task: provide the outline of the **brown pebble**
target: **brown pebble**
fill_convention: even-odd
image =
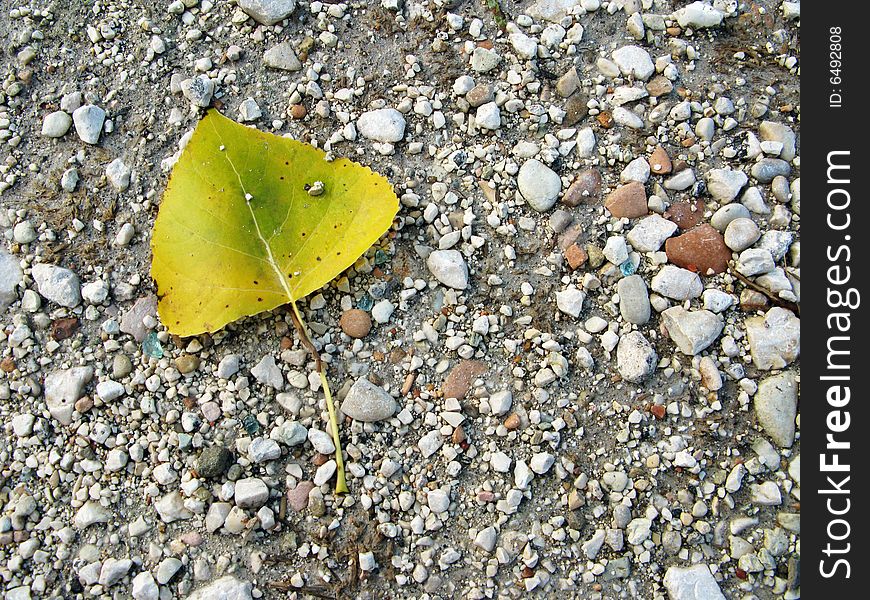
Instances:
[[[466,441],[467,437],[463,427],[459,426],[454,429],[452,435],[451,440],[454,445],[459,445]]]
[[[594,168],[589,168],[579,172],[572,183],[565,192],[561,198],[561,202],[566,205],[574,208],[584,202],[597,201],[600,195],[602,179],[598,170]]]
[[[4,357],[0,362],[0,370],[6,373],[10,373],[15,370],[16,366],[14,360],[10,357]]]
[[[615,218],[627,218],[631,219],[647,215],[648,213],[647,197],[643,184],[636,182],[632,182],[625,185],[620,186],[610,193],[605,201],[605,206]]]
[[[292,119],[297,120],[301,120],[307,115],[307,111],[306,107],[302,104],[295,104],[290,107],[289,113]]]
[[[76,411],[82,414],[86,413],[94,406],[94,402],[92,398],[88,396],[84,396],[75,402],[74,406]]]
[[[327,455],[319,454],[321,453],[316,453],[312,459],[312,464],[317,467],[321,466],[327,462],[328,462],[329,458]]]
[[[564,252],[573,244],[576,242],[582,232],[582,224],[578,223],[573,223],[557,237],[557,244],[560,250]]]
[[[658,145],[649,158],[650,170],[653,174],[662,175],[669,174],[672,169],[672,164],[669,155],[662,145]]]
[[[372,325],[371,318],[367,312],[359,309],[349,309],[343,313],[340,319],[340,327],[345,334],[352,338],[359,339],[364,337],[370,332]]]
[[[309,494],[315,487],[313,483],[309,481],[303,481],[298,483],[296,487],[287,491],[287,496],[288,504],[292,510],[298,512],[303,510],[307,507],[309,500]]]
[[[584,265],[589,257],[586,252],[574,242],[565,252],[565,257],[571,269],[574,270]]]
[[[679,236],[668,239],[665,244],[665,250],[669,261],[680,267],[697,272],[702,275],[707,275],[721,273],[725,271],[731,258],[731,251],[725,244],[722,234],[710,225],[705,223],[694,228]]]
[[[512,413],[504,422],[505,428],[509,430],[515,430],[519,428],[520,424],[520,417],[516,413]]]
[[[597,119],[599,123],[603,128],[608,129],[612,127],[613,123],[613,117],[609,112],[603,111],[597,115]]]
[[[175,359],[175,365],[179,372],[183,374],[187,374],[197,370],[200,364],[200,359],[194,355],[186,354]]]
[[[673,84],[665,76],[660,75],[653,78],[646,86],[647,92],[653,97],[660,97],[669,94],[673,89]]]
[[[765,309],[768,304],[768,298],[760,292],[746,287],[740,294],[740,308],[745,312],[753,312]]]
[[[565,109],[565,116],[562,123],[562,127],[572,127],[587,117],[588,113],[588,106],[587,108],[588,99],[585,94],[579,93],[575,93],[566,100]]]
[[[52,338],[57,341],[61,341],[71,337],[79,327],[79,319],[75,317],[69,317],[67,318],[60,318],[52,322],[50,332]]]
[[[703,220],[704,210],[704,204],[700,199],[693,202],[685,201],[676,202],[670,205],[663,216],[675,223],[681,230],[686,231],[693,228]]]
[[[663,419],[665,415],[665,407],[662,405],[656,404],[651,405],[649,410],[655,417],[659,419]]]
[[[474,379],[486,372],[486,365],[482,362],[474,360],[462,360],[450,371],[445,380],[442,387],[442,393],[445,398],[454,398],[458,400],[464,399],[467,394]]]

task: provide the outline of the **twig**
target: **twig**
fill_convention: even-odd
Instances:
[[[335,448],[336,476],[335,494],[348,493],[346,478],[336,412],[330,388],[326,376],[324,367],[320,356],[308,334],[307,329],[296,305],[295,301],[291,301],[291,318],[296,329],[299,334],[301,344],[306,348],[315,360],[315,368],[320,377],[321,383],[323,388],[330,419],[330,425]]]
[[[796,303],[784,300],[765,288],[764,288],[733,269],[729,269],[729,272],[733,275],[746,286],[764,295],[776,306],[790,310],[800,317],[800,305]]]

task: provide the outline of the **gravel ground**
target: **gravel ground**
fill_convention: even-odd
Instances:
[[[3,79],[0,104],[0,588],[6,599],[491,598],[799,598],[800,540],[799,338],[800,318],[799,2],[614,0],[305,2],[292,0],[0,2]],[[168,334],[158,318],[150,272],[150,230],[178,150],[207,106],[266,131],[302,139],[384,173],[402,202],[394,228],[344,275],[300,304],[338,392],[350,495],[333,496],[334,453],[319,381],[284,309],[242,320],[214,334],[184,340]]]

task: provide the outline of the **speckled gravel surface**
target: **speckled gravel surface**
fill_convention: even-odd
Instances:
[[[0,62],[0,594],[8,599],[513,598],[522,596],[691,600],[800,597],[800,125],[800,2],[613,0],[308,2],[292,0],[0,2],[5,47]],[[169,171],[197,120],[208,107],[263,130],[300,139],[370,166],[391,180],[402,204],[393,229],[347,272],[300,304],[337,393],[350,494],[332,495],[336,461],[318,377],[285,309],[242,320],[210,335],[180,340],[160,324],[149,270],[151,229]]]

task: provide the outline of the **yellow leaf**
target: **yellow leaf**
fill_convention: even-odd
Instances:
[[[152,231],[152,275],[157,285],[160,319],[171,333],[186,336],[215,331],[230,322],[295,301],[319,289],[355,262],[390,226],[398,210],[398,200],[386,178],[345,158],[327,161],[324,152],[305,143],[269,134],[236,123],[211,110],[200,122],[174,168]],[[322,186],[321,195],[311,195],[308,190]]]

